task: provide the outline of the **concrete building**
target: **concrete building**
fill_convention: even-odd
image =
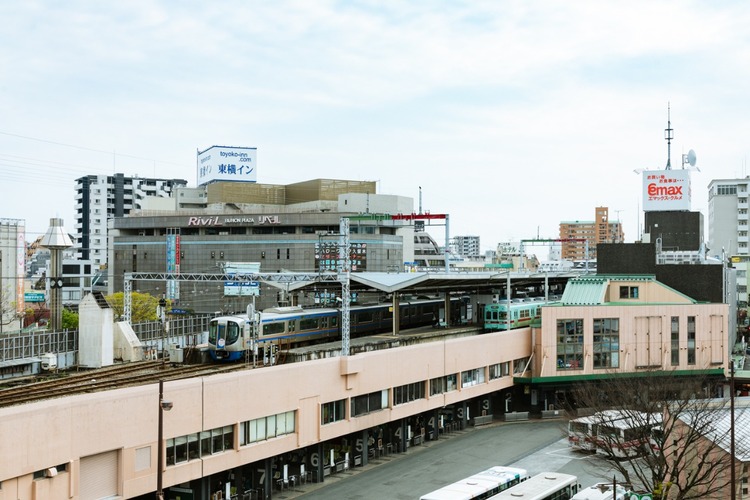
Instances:
[[[561,258],[565,260],[576,261],[595,260],[597,256],[596,246],[600,243],[624,243],[624,235],[622,225],[619,220],[615,221],[610,220],[607,207],[595,207],[595,217],[593,221],[562,221],[559,225],[559,237],[562,241],[561,250]]]
[[[25,240],[25,221],[18,219],[0,219],[0,332],[20,329],[19,319],[25,308],[24,296],[25,286],[24,280],[25,276],[26,245]]]
[[[176,187],[186,186],[187,181],[179,179],[168,179],[128,177],[121,173],[110,175],[89,175],[76,179],[76,219],[74,243],[80,259],[91,260],[96,268],[105,267],[107,263],[107,233],[109,220],[127,215],[132,209],[139,208],[142,200],[148,196],[169,197]]]
[[[748,300],[747,277],[747,264],[750,259],[750,252],[748,252],[748,190],[750,186],[750,176],[743,179],[719,179],[711,181],[708,188],[709,194],[708,204],[709,218],[708,255],[719,259],[723,258],[728,259],[737,270],[737,300],[740,308],[747,308]]]
[[[454,252],[464,258],[473,259],[477,259],[481,256],[480,245],[480,236],[457,236],[453,238],[454,244]]]
[[[153,205],[150,200],[144,203],[144,208],[113,220],[110,239],[108,284],[111,292],[123,291],[123,273],[191,273],[222,274],[234,268],[251,265],[263,272],[317,272],[336,271],[341,217],[349,217],[352,271],[390,271],[403,269],[405,261],[415,261],[415,231],[409,221],[391,219],[381,215],[412,213],[412,198],[375,194],[376,182],[318,179],[284,186],[233,182],[217,182],[206,185],[206,207],[185,206],[177,198],[176,209]],[[186,283],[143,282],[136,285],[138,290],[156,295],[165,294],[177,307],[198,312],[243,312],[253,293],[249,288],[246,295],[234,293],[221,284],[204,282]],[[285,304],[312,304],[316,296],[327,294],[327,290],[313,290],[306,293],[296,293],[264,285],[259,289],[258,308]]]

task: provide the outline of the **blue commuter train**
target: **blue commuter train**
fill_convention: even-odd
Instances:
[[[257,342],[259,350],[266,352],[270,348],[289,348],[303,346],[324,341],[333,341],[341,338],[341,310],[336,308],[316,308],[306,309],[298,306],[268,308],[259,313],[260,321],[257,338],[253,339],[253,326],[247,314],[215,317],[210,321],[208,340],[210,354],[213,360],[234,361],[243,359],[246,352],[252,350],[254,341]],[[352,305],[350,309],[350,337],[382,332],[391,331],[393,324],[393,307],[389,302],[371,305]],[[445,307],[445,301],[441,298],[435,299],[419,299],[400,302],[399,329],[405,329],[435,325],[442,316],[441,309]],[[464,302],[455,297],[451,302],[451,318],[460,319]]]

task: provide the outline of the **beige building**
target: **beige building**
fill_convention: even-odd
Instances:
[[[559,237],[562,241],[561,255],[562,259],[572,261],[596,260],[596,244],[601,243],[624,243],[624,234],[620,221],[610,221],[608,207],[595,207],[595,217],[593,221],[562,221],[559,225]]]
[[[634,374],[657,366],[680,375],[710,374],[723,380],[727,364],[727,304],[700,304],[646,276],[616,277],[597,276],[571,280],[560,305],[543,307],[542,326],[456,338],[439,337],[419,344],[358,354],[164,382],[164,398],[173,404],[171,411],[164,412],[163,443],[158,442],[159,393],[158,383],[56,398],[0,408],[0,481],[0,500],[83,499],[116,496],[127,498],[149,494],[157,489],[157,446],[164,449],[163,487],[204,499],[228,485],[238,491],[259,490],[269,494],[282,477],[321,480],[338,468],[360,466],[374,449],[401,452],[425,439],[434,439],[448,426],[465,425],[477,418],[522,409],[521,398],[526,397],[530,407],[543,411],[556,404],[555,391],[574,381],[601,378],[613,372]]]

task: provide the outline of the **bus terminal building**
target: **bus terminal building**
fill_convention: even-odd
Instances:
[[[192,493],[193,498],[206,498],[230,485],[240,493],[274,495],[278,479],[323,481],[338,469],[361,465],[376,453],[400,453],[455,426],[464,426],[488,418],[555,411],[560,407],[559,393],[572,383],[619,374],[625,376],[657,371],[684,376],[709,374],[721,386],[729,365],[728,304],[697,301],[647,275],[596,275],[571,278],[559,303],[543,307],[541,324],[513,330],[470,335],[430,335],[424,341],[293,363],[164,381],[162,398],[171,402],[171,411],[161,411],[159,384],[149,383],[0,407],[2,455],[15,458],[0,463],[0,499],[135,497],[154,493],[160,478],[168,495]],[[402,273],[402,282],[368,280],[383,292],[404,293],[415,281],[431,287],[428,273]],[[165,455],[163,471],[157,468],[159,447]]]

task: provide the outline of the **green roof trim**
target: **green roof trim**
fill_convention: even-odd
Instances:
[[[679,291],[657,280],[654,274],[615,275],[597,274],[596,275],[576,277],[568,281],[560,302],[560,306],[603,305],[636,305],[640,306],[647,305],[666,305],[675,303],[656,303],[637,300],[604,302],[607,290],[612,283],[635,282],[652,282],[694,304],[699,302]]]
[[[718,376],[725,377],[724,368],[716,368],[705,370],[687,370],[665,371],[666,370],[621,373],[609,373],[578,375],[561,375],[546,377],[513,377],[514,384],[539,384],[569,382],[589,381],[602,380],[608,378],[640,378],[656,376],[678,376],[682,377],[693,376]]]

